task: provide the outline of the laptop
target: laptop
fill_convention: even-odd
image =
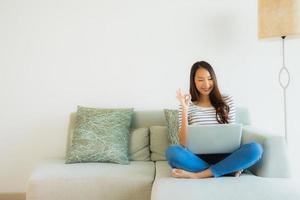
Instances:
[[[241,142],[242,128],[242,124],[219,124],[215,125],[188,125],[187,142],[187,148],[192,152],[196,154],[214,154],[231,153],[240,147]]]

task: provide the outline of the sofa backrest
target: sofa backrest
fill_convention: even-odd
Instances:
[[[132,127],[135,128],[141,127],[145,127],[158,126],[156,125],[162,126],[166,126],[166,122],[167,123],[165,118],[163,108],[162,110],[152,111],[134,111],[132,122]],[[249,125],[251,124],[249,112],[248,112],[247,108],[241,107],[237,107],[236,110],[236,123],[240,123],[244,125]]]
[[[129,150],[129,155],[132,160],[146,161],[151,159],[152,161],[165,160],[165,156],[164,153],[166,149],[170,144],[169,142],[168,135],[167,123],[165,118],[163,108],[162,110],[146,111],[134,111],[131,125],[132,129],[131,133],[133,133],[131,139]],[[236,123],[240,123],[244,125],[250,125],[250,118],[248,110],[246,108],[238,107],[236,110]],[[72,138],[75,122],[76,117],[76,113],[71,113],[69,125],[68,129],[67,144],[67,151],[71,144]],[[149,132],[144,132],[146,131],[141,128],[147,128]],[[139,131],[133,131],[137,129]]]
[[[134,113],[132,119],[131,127],[133,128],[148,127],[148,128],[152,126],[166,126],[167,124],[164,114],[163,110],[149,111],[145,110],[147,111],[134,111]]]

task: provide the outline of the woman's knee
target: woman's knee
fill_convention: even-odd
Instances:
[[[178,158],[178,157],[181,153],[184,150],[182,146],[178,145],[173,145],[169,146],[165,152],[166,159],[169,161],[173,160]]]
[[[256,142],[252,142],[244,145],[248,148],[247,149],[248,153],[252,155],[255,159],[259,160],[262,156],[263,152],[263,149],[261,144]]]

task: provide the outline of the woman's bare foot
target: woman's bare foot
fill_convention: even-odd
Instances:
[[[233,173],[234,177],[239,177],[243,171],[244,170],[241,170],[239,171],[234,172],[234,175]]]
[[[195,175],[195,173],[186,171],[182,169],[178,169],[174,168],[175,169],[172,169],[171,175],[176,178],[196,178]]]
[[[187,178],[196,179],[212,177],[213,175],[211,170],[209,169],[204,170],[199,172],[193,173],[195,172],[190,172],[182,169],[178,169],[174,168],[175,169],[172,169],[171,175],[176,178]]]
[[[201,171],[196,173],[187,171],[186,170],[173,168],[171,173],[172,177],[179,178],[186,178],[195,179],[212,177],[213,175],[210,169],[205,169],[207,170]],[[244,170],[240,170],[233,173],[231,174],[235,177],[239,177],[243,171]]]

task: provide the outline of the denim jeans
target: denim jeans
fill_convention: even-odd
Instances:
[[[242,145],[240,148],[229,154],[222,154],[218,155],[214,154],[208,155],[196,155],[180,145],[173,145],[168,148],[165,153],[167,161],[172,168],[177,168],[192,172],[199,172],[204,170],[210,168],[214,176],[217,177],[228,174],[248,168],[253,165],[261,158],[263,153],[263,149],[260,143],[252,142],[247,144]],[[210,156],[213,158],[219,158],[219,160],[213,159],[206,159]],[[208,161],[210,160],[216,160],[214,161]]]

